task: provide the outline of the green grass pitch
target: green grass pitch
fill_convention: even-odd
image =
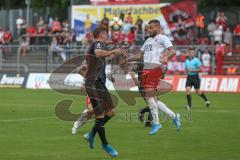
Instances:
[[[148,135],[149,129],[144,127],[144,125],[137,121],[134,115],[140,108],[145,106],[144,101],[139,98],[135,106],[129,106],[121,100],[117,109],[118,115],[106,125],[107,137],[109,141],[119,152],[119,157],[115,158],[117,160],[240,160],[240,94],[207,94],[211,102],[211,108],[206,108],[201,98],[193,94],[193,116],[190,122],[186,117],[183,119],[181,131],[177,132],[172,122],[161,119],[163,127],[156,135],[152,136]],[[95,139],[95,150],[89,149],[87,143],[83,138],[82,135],[90,130],[94,121],[89,121],[79,132],[77,135],[71,135],[72,122],[63,121],[57,118],[54,111],[56,103],[64,99],[69,99],[74,101],[73,105],[71,108],[72,112],[81,112],[85,103],[85,97],[64,95],[50,90],[1,89],[0,90],[0,159],[3,160],[107,160],[112,159],[101,149],[98,135]],[[175,111],[186,115],[187,113],[184,107],[186,103],[185,93],[171,93],[160,97],[162,101],[169,105]]]

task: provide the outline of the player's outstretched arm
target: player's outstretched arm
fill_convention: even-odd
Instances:
[[[130,71],[129,73],[134,82],[136,86],[140,86],[140,81],[136,78],[135,73],[136,72]]]
[[[134,55],[129,57],[125,59],[120,62],[120,65],[126,64],[127,62],[140,61],[143,59],[143,53],[144,52],[140,51],[136,54],[134,54]]]
[[[99,49],[95,49],[95,51],[96,57],[103,58],[101,57],[106,57],[110,56],[114,54],[126,54],[124,50],[120,49],[116,49],[108,51],[106,50]]]

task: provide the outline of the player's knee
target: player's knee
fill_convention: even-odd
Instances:
[[[194,91],[199,95],[201,95],[201,91],[199,90]]]
[[[156,107],[156,102],[154,98],[148,98],[146,99],[150,109],[152,109]]]
[[[88,115],[90,115],[94,114],[94,110],[93,109],[89,109],[91,110],[88,110],[87,114],[88,112]]]
[[[186,94],[189,95],[190,95],[190,91],[192,91],[188,88],[186,88]]]
[[[115,115],[115,111],[113,110],[109,112],[106,114],[110,117],[116,116]]]

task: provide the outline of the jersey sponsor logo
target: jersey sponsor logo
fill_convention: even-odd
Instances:
[[[149,44],[145,46],[144,51],[153,51],[153,47],[152,44]]]

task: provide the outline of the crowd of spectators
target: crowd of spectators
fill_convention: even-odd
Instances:
[[[126,15],[122,13],[119,16],[119,18],[123,21],[123,25],[121,29],[122,30],[116,31],[110,30],[109,22],[111,22],[105,13],[104,16],[102,20],[100,21],[98,25],[103,25],[107,30],[110,36],[112,41],[119,44],[124,43],[129,43],[127,44],[132,45],[136,44],[139,45],[143,43],[144,39],[143,25],[143,21],[139,15],[135,21],[134,21],[132,16],[131,13],[130,11],[127,15]],[[85,27],[87,22],[88,24],[88,22],[89,21],[85,22]],[[85,29],[86,31],[86,28]]]
[[[67,60],[66,59],[66,53],[63,46],[68,46],[76,44],[78,40],[75,33],[71,30],[68,20],[61,21],[56,17],[54,18],[48,15],[48,18],[40,17],[39,18],[36,24],[32,26],[28,26],[26,22],[23,17],[19,17],[16,21],[16,25],[18,40],[21,46],[21,52],[22,56],[27,55],[30,45],[36,45],[40,44],[49,45],[52,50],[59,52],[63,61]],[[228,19],[223,11],[217,13],[216,17],[208,23],[206,23],[205,16],[199,12],[196,18],[196,39],[195,44],[200,45],[216,45],[216,55],[207,49],[199,50],[199,57],[202,61],[206,72],[209,72],[211,64],[210,63],[214,55],[217,60],[216,64],[219,65],[218,68],[222,68],[222,58],[224,54],[231,55],[233,42],[236,49],[240,49],[240,23],[234,27],[228,25]],[[121,44],[136,45],[140,45],[144,42],[146,35],[144,30],[147,30],[147,26],[145,26],[141,17],[137,15],[137,19],[134,19],[130,12],[126,14],[121,13],[118,17],[122,19],[123,23],[122,29],[118,31],[114,31],[110,29],[109,22],[110,20],[105,13],[103,19],[97,24],[105,26],[110,36],[112,41]],[[86,35],[84,39],[79,40],[83,44],[87,44],[88,39],[91,34],[92,28],[92,22],[91,17],[87,14],[84,24],[84,31]],[[9,44],[13,42],[13,36],[11,33],[0,28],[0,46],[5,44]],[[178,51],[178,54],[183,56],[177,56],[176,60],[181,61],[185,55],[183,51]],[[175,64],[173,62],[171,68],[182,68],[181,64]],[[222,71],[218,71],[219,75]]]
[[[27,53],[30,45],[40,45],[38,44],[45,45],[51,45],[56,47],[51,47],[56,49],[56,48],[60,49],[61,47],[60,46],[62,45],[67,46],[73,44],[75,41],[75,34],[70,28],[70,26],[68,20],[65,20],[61,22],[57,17],[55,18],[49,16],[46,21],[43,17],[39,17],[39,18],[36,24],[32,26],[27,26],[26,21],[21,17],[19,17],[16,21],[17,28],[18,32],[18,39],[20,43],[21,47],[21,52],[24,57]],[[64,61],[67,58],[63,58],[65,56],[61,56]],[[64,54],[60,51],[61,55],[63,55]],[[55,46],[57,45],[58,47]]]
[[[223,55],[227,55],[231,56],[234,48],[235,51],[240,51],[240,23],[235,26],[230,26],[228,23],[228,18],[223,11],[219,11],[221,12],[218,12],[215,18],[208,23],[205,22],[205,18],[203,14],[199,13],[196,19],[197,37],[197,43],[200,44],[204,44],[215,45],[216,47],[215,54],[211,54],[214,55],[216,60],[217,74],[222,74],[223,70]],[[237,66],[233,66],[231,67],[235,67]]]

